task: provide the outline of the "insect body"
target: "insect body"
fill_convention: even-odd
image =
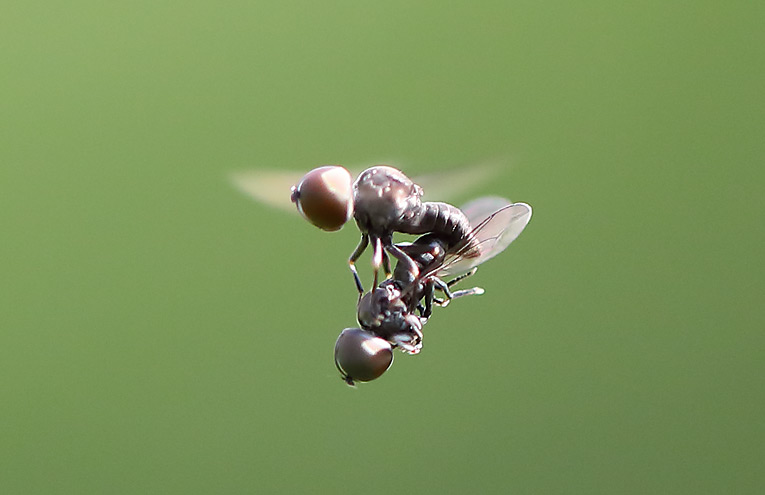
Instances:
[[[373,267],[375,275],[373,286],[377,286],[377,274],[381,265],[389,275],[388,252],[411,269],[415,268],[393,244],[390,238],[394,232],[417,234],[431,232],[442,234],[445,242],[450,245],[461,240],[469,227],[460,210],[446,203],[421,201],[423,190],[418,184],[424,184],[430,194],[441,199],[455,196],[487,181],[497,173],[499,163],[487,162],[440,171],[436,174],[417,176],[416,184],[400,171],[390,166],[378,165],[361,172],[355,182],[351,173],[341,166],[325,166],[316,168],[301,177],[300,173],[277,170],[256,170],[242,171],[231,174],[232,183],[243,192],[261,203],[289,211],[298,211],[311,223],[326,231],[337,231],[353,216],[362,233],[361,241],[348,260],[359,294],[364,292],[354,264],[371,242],[373,246]],[[289,197],[282,192],[293,184]]]
[[[359,294],[363,294],[364,289],[355,266],[356,262],[371,242],[373,246],[374,287],[376,286],[379,268],[383,266],[387,276],[390,272],[387,252],[416,276],[418,268],[416,263],[403,251],[392,243],[393,232],[412,234],[436,233],[449,249],[466,239],[470,228],[469,220],[459,209],[446,203],[421,201],[422,189],[399,170],[392,167],[380,165],[368,169],[361,173],[353,185],[349,188],[350,174],[341,167],[329,166],[311,170],[292,190],[292,200],[304,216],[313,224],[325,230],[338,230],[352,214],[362,234],[360,242],[349,258],[349,264]]]
[[[285,185],[294,184],[290,198],[300,214],[317,227],[327,231],[339,230],[352,216],[361,232],[361,240],[348,261],[359,295],[356,317],[361,328],[345,328],[338,338],[335,347],[335,363],[345,382],[352,386],[357,381],[370,381],[382,375],[392,364],[394,347],[413,355],[422,349],[422,328],[431,316],[433,305],[445,306],[454,298],[484,292],[479,288],[451,291],[454,283],[476,272],[477,266],[503,251],[522,231],[531,217],[531,207],[523,203],[513,203],[501,198],[484,197],[471,202],[459,209],[447,203],[422,201],[423,189],[394,167],[380,165],[366,169],[354,182],[350,172],[338,165],[315,168],[298,181],[299,174],[266,170],[237,173],[232,176],[233,184],[260,202],[294,212],[295,208],[286,200]],[[427,185],[431,193],[439,189],[444,198],[486,180],[494,167],[479,166],[461,168],[418,179]],[[370,244],[373,246],[374,279],[371,292],[366,294],[354,264]],[[393,244],[394,232],[421,235],[414,242]],[[378,285],[378,273],[382,266],[387,278]],[[391,274],[389,256],[396,258],[395,269]],[[443,291],[443,298],[436,298],[436,291]],[[443,279],[457,275],[448,282]]]
[[[365,170],[358,178],[353,186],[353,216],[362,234],[361,240],[349,259],[349,264],[359,293],[363,294],[363,287],[354,264],[371,242],[374,250],[373,257],[374,285],[377,286],[377,274],[381,265],[385,267],[386,275],[390,274],[386,252],[393,256],[408,271],[416,276],[419,268],[412,258],[392,242],[392,233],[397,232],[409,234],[435,233],[448,250],[452,248],[469,237],[470,224],[468,219],[461,210],[447,203],[421,201],[422,189],[399,170],[386,166],[377,166]]]
[[[355,379],[366,381],[356,376],[344,365],[344,361],[353,362],[355,371],[363,370],[365,375],[378,377],[390,366],[389,361],[381,372],[378,368],[380,361],[368,359],[369,366],[380,373],[370,373],[363,366],[367,355],[363,345],[367,341],[376,343],[375,348],[379,348],[381,340],[410,354],[418,354],[422,346],[422,327],[430,318],[433,303],[446,306],[452,298],[483,293],[483,289],[476,287],[454,292],[450,289],[455,283],[476,271],[478,265],[500,253],[518,236],[530,219],[531,207],[524,203],[511,203],[505,199],[488,197],[476,200],[465,206],[474,227],[458,243],[451,245],[440,234],[432,233],[423,235],[412,243],[398,244],[394,247],[405,253],[417,269],[411,270],[410,265],[399,262],[392,276],[360,299],[357,309],[358,322],[365,333],[354,332],[351,340],[345,330],[338,339],[335,350],[335,362],[344,380],[351,385]],[[443,282],[443,276],[463,273],[449,282]],[[436,289],[444,292],[444,300],[434,298]]]

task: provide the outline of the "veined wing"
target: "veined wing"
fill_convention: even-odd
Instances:
[[[472,243],[465,242],[455,248],[453,252],[447,255],[442,266],[433,270],[439,277],[463,273],[487,261],[502,252],[518,237],[530,220],[532,212],[530,205],[523,203],[512,203],[507,199],[496,197],[483,197],[470,202],[462,208],[474,229],[471,231]]]

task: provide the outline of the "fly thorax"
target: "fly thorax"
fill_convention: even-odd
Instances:
[[[357,318],[360,325],[366,329],[375,329],[385,325],[397,319],[401,313],[406,311],[406,306],[401,298],[401,291],[398,286],[392,279],[382,283],[379,287],[363,296],[359,302],[357,309]]]
[[[362,173],[353,185],[354,197],[354,216],[359,226],[363,231],[382,234],[398,224],[406,215],[408,210],[420,204],[421,189],[399,171],[390,167],[378,166],[369,169]]]

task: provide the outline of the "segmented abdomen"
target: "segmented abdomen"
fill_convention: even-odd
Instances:
[[[446,203],[438,202],[423,202],[419,210],[410,216],[405,217],[395,229],[403,233],[413,234],[436,233],[446,244],[447,251],[461,242],[469,238],[471,229],[469,221],[462,211],[456,207]]]

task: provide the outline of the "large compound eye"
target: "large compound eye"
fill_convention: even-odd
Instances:
[[[355,381],[367,382],[379,377],[391,366],[393,359],[392,347],[387,341],[369,332],[356,328],[345,328],[337,339],[334,352],[336,365],[348,385],[353,385]]]
[[[338,166],[323,166],[312,170],[303,177],[298,184],[292,187],[291,199],[296,205],[301,214],[311,223],[323,230],[330,231],[339,230],[350,218],[353,213],[353,205],[352,176],[345,168]]]

